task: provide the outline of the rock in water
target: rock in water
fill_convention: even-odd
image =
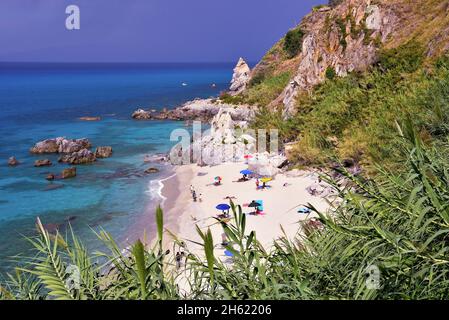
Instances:
[[[76,167],[69,167],[71,168],[64,169],[61,174],[61,178],[64,179],[66,179],[76,177]]]
[[[30,152],[35,154],[52,153],[57,153],[59,149],[59,145],[58,144],[57,139],[48,139],[43,141],[42,141],[35,144],[35,146],[30,149]]]
[[[51,166],[52,164],[52,162],[48,159],[45,159],[41,160],[36,160],[34,166],[36,167]]]
[[[84,164],[91,163],[96,161],[96,157],[94,153],[87,149],[82,149],[82,150],[61,156],[58,161],[60,162],[72,164]]]
[[[146,168],[145,173],[150,174],[158,173],[160,171],[156,168],[152,167],[147,169]]]
[[[46,178],[46,180],[51,181],[55,179],[56,178],[54,174],[48,174]]]
[[[236,95],[242,92],[246,87],[250,80],[250,75],[251,71],[248,65],[243,58],[240,58],[236,66],[233,71],[234,71],[233,76],[231,81],[230,92],[231,95]]]
[[[101,119],[101,117],[91,117],[88,116],[84,117],[80,117],[79,120],[84,121],[100,121]]]
[[[112,147],[108,146],[105,146],[101,147],[97,147],[95,153],[96,158],[107,158],[112,156]]]
[[[138,109],[132,114],[132,118],[138,120],[148,120],[152,119],[152,117],[151,112],[143,110],[144,109]]]
[[[53,139],[49,139],[36,143],[29,151],[34,154],[55,153],[68,153],[77,152],[83,149],[90,149],[91,145],[88,139],[75,139],[69,140],[62,137],[60,137]]]
[[[8,165],[11,166],[16,166],[20,163],[19,162],[15,157],[10,157],[8,160]]]
[[[71,153],[80,151],[84,149],[88,149],[92,146],[91,145],[88,139],[80,139],[68,140],[63,138],[63,139],[58,138],[58,147],[59,145],[58,152],[61,153]]]

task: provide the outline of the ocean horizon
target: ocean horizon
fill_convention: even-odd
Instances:
[[[0,62],[0,158],[4,160],[0,166],[0,273],[10,270],[16,259],[11,256],[28,256],[30,247],[25,238],[36,234],[34,225],[37,217],[50,228],[58,228],[63,232],[68,231],[68,224],[93,248],[97,250],[94,231],[101,228],[111,233],[121,244],[126,244],[130,228],[137,233],[143,230],[146,226],[136,226],[136,221],[148,221],[155,206],[161,201],[159,180],[171,174],[170,168],[165,165],[157,166],[160,172],[154,175],[144,175],[144,170],[150,165],[143,162],[146,155],[168,152],[174,142],[169,139],[171,131],[185,126],[183,122],[167,121],[138,121],[130,119],[132,112],[138,108],[152,109],[173,108],[191,99],[213,97],[228,88],[232,73],[233,63],[9,63]],[[48,182],[45,178],[48,173],[58,173],[68,166],[58,163],[56,155],[31,155],[28,150],[38,141],[62,136],[71,139],[88,138],[94,146],[112,146],[113,156],[107,159],[100,159],[95,164],[77,166],[77,178]],[[38,159],[51,159],[52,167],[34,168],[34,161]],[[9,167],[7,161],[12,155],[22,163],[16,167]],[[79,117],[100,117],[101,121],[81,121]]]

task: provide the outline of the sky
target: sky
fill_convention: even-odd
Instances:
[[[277,41],[291,28],[298,24],[303,16],[309,12],[313,6],[327,2],[325,0],[0,0],[0,61],[67,62],[229,62],[237,60],[241,56],[252,62],[258,61],[273,44]],[[80,10],[80,30],[66,30],[66,9],[67,5],[77,5]]]

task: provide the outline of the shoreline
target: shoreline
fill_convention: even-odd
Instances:
[[[210,229],[214,240],[216,258],[226,259],[224,249],[220,244],[222,240],[222,227],[214,218],[219,212],[214,207],[220,203],[230,203],[225,198],[229,196],[235,196],[234,203],[242,206],[242,210],[247,216],[247,232],[256,231],[257,238],[266,249],[271,249],[274,241],[285,234],[290,239],[295,238],[300,230],[299,222],[317,216],[316,214],[301,214],[297,212],[299,206],[311,203],[319,210],[325,211],[330,207],[325,197],[310,195],[305,188],[316,182],[317,174],[311,171],[297,171],[296,174],[284,173],[278,174],[270,184],[270,189],[261,191],[256,189],[254,178],[246,182],[234,182],[240,177],[239,172],[248,166],[244,163],[228,163],[207,167],[202,167],[192,164],[175,167],[175,174],[163,182],[162,194],[167,200],[163,206],[164,214],[164,227],[185,243],[187,251],[194,254],[202,255],[203,248],[194,242],[202,242],[197,232],[196,225],[204,232]],[[256,216],[252,214],[252,209],[247,206],[253,200],[263,200],[264,214]],[[189,185],[193,185],[199,196],[201,194],[202,201],[192,202]],[[164,244],[171,250],[173,242],[172,236],[166,232],[164,236]],[[216,175],[223,177],[223,184],[219,186],[212,185],[213,179]]]

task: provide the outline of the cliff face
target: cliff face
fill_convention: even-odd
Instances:
[[[394,48],[413,39],[424,44],[427,49],[426,56],[431,58],[449,50],[449,0],[344,0],[334,7],[323,6],[315,9],[294,29],[301,35],[298,52],[294,55],[286,56],[284,52],[285,48],[286,38],[280,40],[267,54],[251,73],[253,79],[270,70],[288,70],[294,75],[279,97],[268,105],[273,109],[281,106],[285,119],[297,113],[297,107],[296,99],[298,95],[309,90],[327,78],[336,76],[343,77],[354,71],[363,71],[376,62],[379,50],[383,48]]]

